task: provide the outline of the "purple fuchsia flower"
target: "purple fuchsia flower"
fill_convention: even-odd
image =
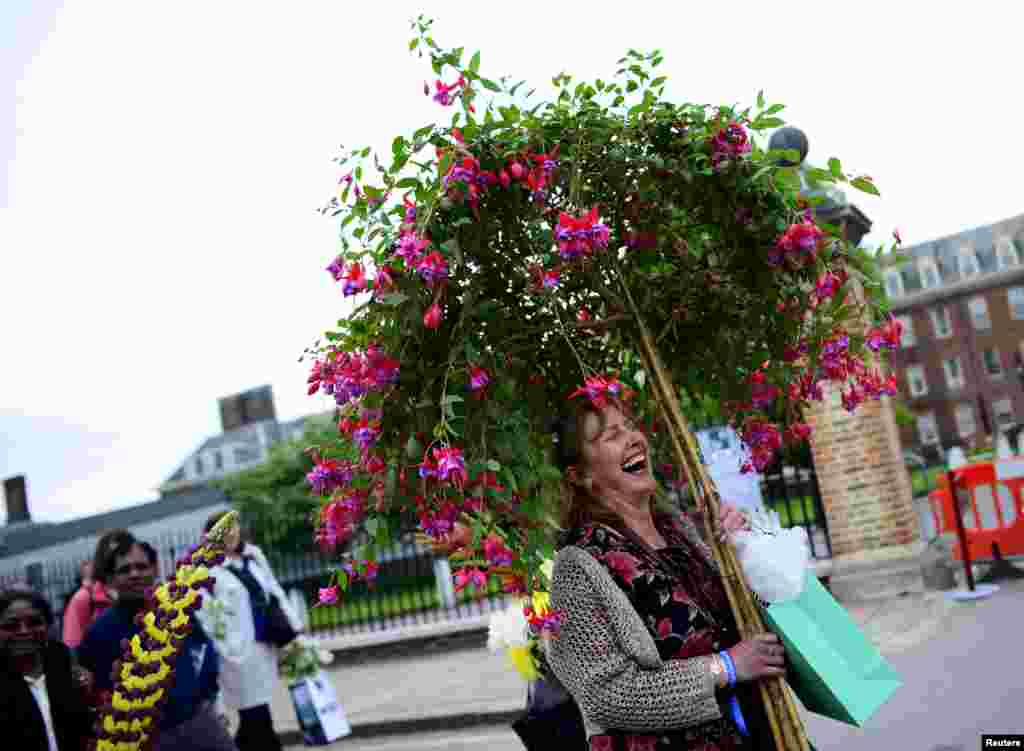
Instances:
[[[791,225],[777,241],[777,251],[781,251],[784,258],[791,260],[797,267],[808,265],[814,262],[817,256],[817,252],[826,234],[814,223],[813,219],[805,217],[803,221]],[[769,262],[776,256],[769,254]]]
[[[718,169],[724,163],[738,159],[751,151],[751,145],[745,130],[740,124],[731,120],[725,127],[719,129],[711,140],[712,159],[712,168]]]
[[[318,461],[310,472],[306,476],[307,481],[311,487],[312,492],[316,495],[326,495],[341,487],[349,484],[353,477],[353,467],[347,462],[343,462],[333,459]]]
[[[450,482],[458,487],[462,487],[466,481],[467,475],[463,453],[461,449],[454,447],[448,447],[434,450],[434,454],[437,461],[437,476],[440,481]]]
[[[830,271],[820,276],[816,283],[814,294],[819,303],[834,297],[842,286],[843,280],[836,274]]]
[[[330,273],[335,281],[340,281],[344,273],[344,264],[340,256],[333,260],[325,270]]]
[[[420,237],[410,232],[402,234],[399,241],[397,249],[393,255],[403,259],[408,270],[416,267],[429,243],[425,238]]]
[[[472,392],[479,392],[485,390],[491,380],[490,375],[487,370],[478,366],[469,366],[469,387]]]
[[[370,421],[365,415],[353,426],[352,433],[352,439],[360,448],[364,452],[376,443],[381,433],[380,421]]]
[[[485,572],[479,568],[473,567],[468,567],[459,570],[454,576],[454,591],[459,592],[472,584],[478,591],[482,591],[487,585],[487,576]]]
[[[744,473],[753,470],[761,472],[771,464],[782,445],[782,436],[777,426],[762,417],[749,417],[742,426],[741,437],[751,453],[751,460],[741,468]]]
[[[443,320],[443,314],[440,307],[437,303],[433,303],[424,314],[423,319],[423,325],[427,328],[433,330],[438,329]]]
[[[318,605],[331,605],[339,603],[340,589],[336,584],[328,587],[319,589],[318,596]]]
[[[419,260],[416,266],[417,271],[427,284],[432,287],[439,282],[445,281],[448,277],[449,271],[447,262],[441,254],[437,251],[433,251]]]
[[[366,279],[363,267],[361,263],[357,262],[351,265],[343,278],[343,296],[349,296],[357,294],[366,289]]]
[[[484,556],[491,565],[496,566],[510,566],[514,559],[514,554],[506,545],[503,539],[495,533],[492,533],[483,540],[483,546]]]

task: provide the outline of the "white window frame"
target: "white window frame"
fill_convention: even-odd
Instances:
[[[918,398],[928,394],[928,387],[924,369],[921,365],[913,365],[906,368],[906,381],[909,395],[913,398]],[[914,387],[917,382],[920,384],[920,388]]]
[[[977,421],[977,417],[974,405],[967,403],[958,403],[954,409],[954,418],[957,428],[958,435],[962,438],[967,438],[976,434],[978,429]]]
[[[919,414],[916,419],[916,425],[919,441],[923,445],[940,445],[940,438],[937,423],[934,412],[926,412],[928,413]]]
[[[923,289],[931,289],[941,286],[941,279],[936,262],[932,257],[921,258],[918,262],[918,269]]]
[[[965,386],[965,379],[962,364],[959,357],[951,357],[943,360],[942,365],[947,387],[950,391],[957,391],[961,389]],[[956,363],[956,373],[952,374],[952,369],[949,363]]]
[[[1009,397],[993,402],[992,406],[993,414],[997,426],[1012,425],[1016,423],[1016,419],[1013,407],[1013,400]]]
[[[980,274],[980,266],[975,252],[968,245],[960,248],[957,258],[957,267],[960,274],[961,278],[966,278]]]
[[[1011,319],[1016,320],[1024,320],[1024,287],[1020,286],[1016,286],[1007,288],[1007,301],[1010,313]]]
[[[986,375],[993,380],[1002,380],[1005,373],[1005,369],[998,347],[990,347],[982,350],[982,362]],[[990,369],[986,356],[989,352],[994,353],[996,370]]]
[[[887,294],[891,297],[898,297],[905,294],[903,279],[902,275],[899,269],[888,269],[885,273],[885,282]]]
[[[952,319],[947,306],[943,306],[936,308],[932,308],[928,311],[934,334],[936,339],[946,339],[952,337]],[[944,333],[940,328],[939,324],[940,320],[944,327]]]
[[[991,317],[988,309],[987,300],[982,296],[976,296],[969,299],[967,302],[969,314],[972,324],[976,330],[982,331],[992,329]]]
[[[1008,236],[1001,236],[996,243],[996,260],[997,270],[1002,271],[1010,268],[1019,264],[1019,256],[1013,240]]]

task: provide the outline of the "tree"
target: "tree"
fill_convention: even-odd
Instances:
[[[270,448],[268,460],[262,464],[220,480],[217,485],[224,490],[234,508],[238,510],[254,543],[265,549],[280,552],[302,552],[311,550],[313,546],[312,530],[315,525],[320,503],[310,496],[307,475],[316,465],[309,448],[336,441],[337,428],[331,416],[318,416],[307,420],[303,438],[277,444]]]

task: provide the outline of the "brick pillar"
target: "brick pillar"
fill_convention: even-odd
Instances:
[[[885,551],[891,554],[912,553],[920,539],[918,517],[913,504],[910,478],[902,460],[900,443],[892,405],[888,398],[864,403],[852,415],[842,407],[839,388],[828,388],[823,401],[808,411],[807,420],[813,427],[811,447],[828,525],[835,563],[853,557],[871,557],[872,551]]]

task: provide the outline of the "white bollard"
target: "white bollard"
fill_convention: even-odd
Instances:
[[[447,557],[434,557],[433,568],[441,606],[447,608],[454,608],[456,604],[455,593],[452,578],[452,574],[449,562]]]

